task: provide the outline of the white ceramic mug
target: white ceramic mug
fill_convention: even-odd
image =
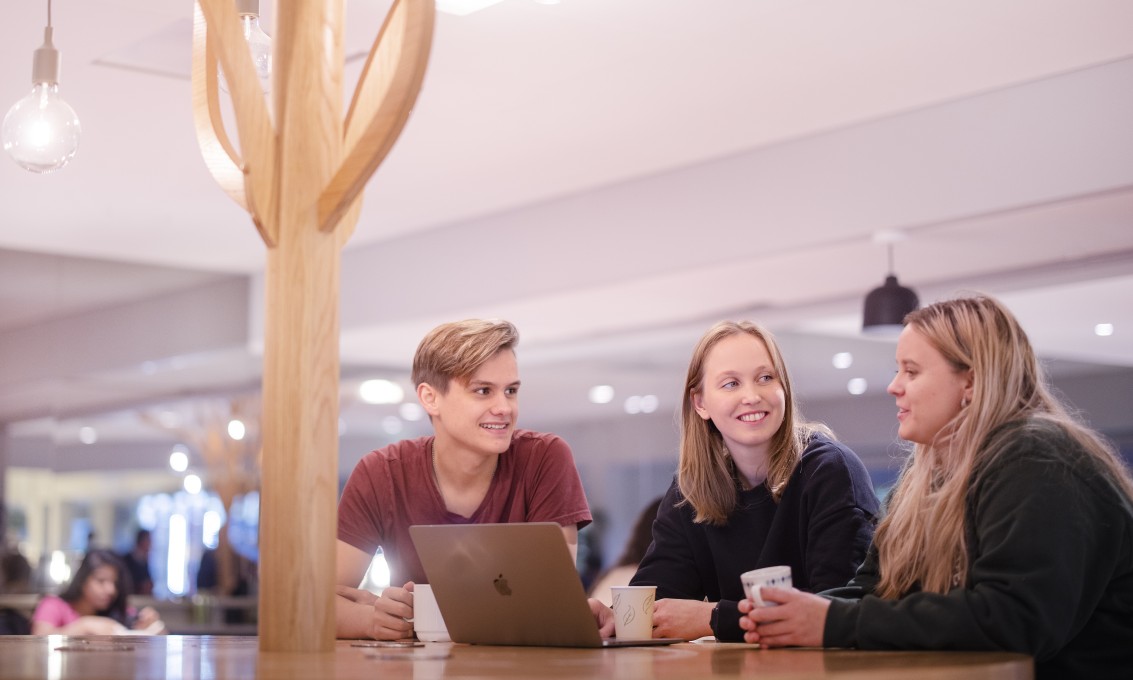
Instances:
[[[778,603],[766,602],[760,596],[760,588],[767,586],[774,587],[792,587],[792,574],[790,566],[774,566],[748,571],[741,575],[741,580],[745,594],[757,606],[774,606]]]
[[[449,642],[450,638],[434,594],[429,584],[414,584],[414,627],[416,635],[419,640],[430,642]]]
[[[653,614],[656,592],[656,586],[611,586],[612,604],[615,620],[615,637],[624,640],[644,640],[653,638]]]

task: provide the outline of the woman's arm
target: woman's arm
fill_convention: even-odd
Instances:
[[[32,635],[114,635],[129,632],[127,628],[118,622],[108,617],[96,616],[83,616],[63,626],[56,626],[42,620],[33,620],[32,625]]]
[[[158,613],[153,607],[146,606],[139,611],[131,624],[131,630],[136,633],[141,634],[159,634],[165,632],[165,626]]]
[[[800,463],[802,479],[793,479],[791,483],[804,482],[803,503],[806,525],[805,559],[806,573],[805,587],[796,581],[796,586],[814,592],[845,586],[853,577],[867,555],[879,511],[879,503],[865,466],[851,450],[827,439],[815,439]]]

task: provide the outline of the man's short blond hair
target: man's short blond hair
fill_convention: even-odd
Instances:
[[[426,383],[442,393],[446,393],[452,379],[466,380],[472,376],[482,365],[502,350],[514,350],[519,340],[518,330],[512,323],[500,320],[469,319],[440,325],[429,332],[422,340],[415,353],[412,369],[412,379],[415,386]]]

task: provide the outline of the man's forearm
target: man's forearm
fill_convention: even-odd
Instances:
[[[357,602],[336,593],[335,600],[336,632],[336,638],[343,639],[366,639],[371,637],[371,626],[373,618],[373,606]]]

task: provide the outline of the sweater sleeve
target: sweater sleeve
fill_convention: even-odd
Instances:
[[[845,585],[823,591],[817,594],[832,598],[849,599],[860,599],[868,594],[872,594],[879,580],[878,565],[878,554],[875,546],[871,544],[864,560],[851,580]]]
[[[805,589],[814,592],[845,585],[854,575],[855,571],[863,561],[869,548],[880,505],[865,467],[854,453],[824,438],[819,445],[825,450],[821,456],[814,455],[817,464],[805,466],[804,474],[810,475],[804,492],[806,548],[804,562],[806,574]]]
[[[853,625],[856,621],[856,609],[860,600],[873,593],[879,580],[878,563],[878,554],[875,546],[871,544],[864,561],[848,584],[817,593],[832,600],[825,623],[823,647],[851,647],[857,644]]]
[[[834,600],[827,614],[824,644],[828,646],[854,646],[865,649],[919,649],[998,650],[1028,653],[1040,661],[1053,655],[1082,629],[1105,590],[1118,553],[1107,546],[1121,541],[1113,535],[1112,501],[1103,500],[1080,470],[1060,456],[1041,451],[1043,442],[1021,440],[984,473],[969,497],[967,512],[970,559],[968,583],[945,594],[914,592],[893,601],[866,594],[859,600]]]

